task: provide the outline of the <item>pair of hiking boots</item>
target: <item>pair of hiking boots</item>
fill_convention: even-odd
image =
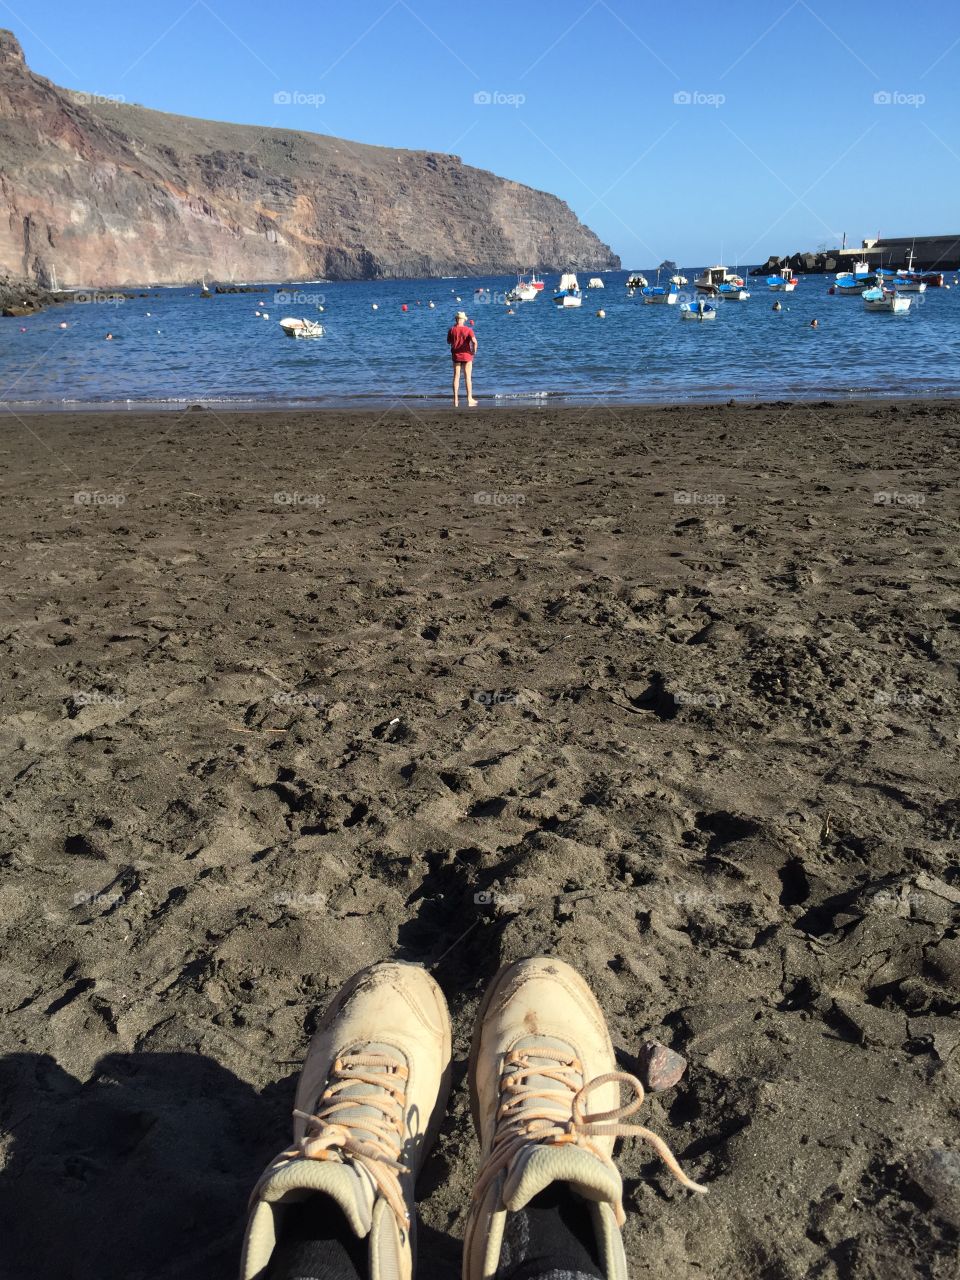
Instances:
[[[297,1089],[293,1145],[270,1163],[254,1190],[241,1263],[241,1280],[267,1280],[286,1213],[312,1202],[318,1214],[329,1214],[335,1205],[364,1251],[371,1280],[411,1280],[414,1270],[415,1180],[440,1126],[450,1086],[451,1026],[445,999],[433,978],[420,966],[386,961],[359,972],[345,985],[328,1008],[310,1046]],[[646,1138],[684,1187],[705,1191],[683,1173],[665,1142],[647,1129],[622,1123],[644,1102],[641,1082],[617,1069],[613,1047],[600,1006],[579,973],[560,960],[541,956],[502,968],[487,991],[478,1015],[469,1065],[472,1112],[481,1143],[481,1163],[466,1223],[463,1280],[490,1280],[500,1269],[508,1216],[524,1210],[537,1195],[558,1184],[580,1197],[587,1207],[597,1256],[606,1280],[627,1280],[627,1266],[622,1241],[622,1180],[611,1158],[617,1136]],[[621,1106],[621,1085],[633,1089],[633,1100]]]

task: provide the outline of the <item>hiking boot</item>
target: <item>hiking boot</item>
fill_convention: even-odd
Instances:
[[[617,1069],[613,1047],[600,1006],[579,973],[560,960],[540,956],[502,968],[486,994],[477,1018],[469,1069],[472,1111],[481,1144],[481,1164],[466,1227],[463,1280],[491,1280],[498,1272],[508,1215],[523,1209],[544,1190],[559,1182],[589,1203],[594,1251],[606,1280],[627,1280],[627,1267],[620,1229],[623,1225],[622,1180],[611,1158],[616,1137],[640,1136],[650,1143],[677,1179],[690,1190],[706,1191],[686,1176],[662,1139],[643,1127],[621,1123],[641,1107],[645,1092],[639,1080]],[[633,1100],[621,1106],[620,1094],[623,1083],[633,1091]]]
[[[442,1120],[450,1083],[451,1034],[448,1010],[440,988],[426,970],[416,965],[386,961],[359,972],[342,988],[324,1014],[303,1066],[296,1095],[293,1145],[271,1162],[254,1189],[242,1256],[240,1280],[258,1280],[265,1276],[283,1227],[285,1210],[314,1196],[317,1214],[341,1223],[359,1240],[366,1238],[371,1280],[412,1280],[415,1219],[414,1181]]]

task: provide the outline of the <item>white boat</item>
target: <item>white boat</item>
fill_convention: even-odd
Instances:
[[[896,314],[903,314],[909,311],[912,299],[907,296],[902,296],[898,290],[877,286],[864,290],[862,295],[865,309],[869,311],[884,311]]]
[[[605,287],[602,278],[594,276],[588,282],[588,288],[593,289],[602,289]]]
[[[565,273],[561,275],[558,289],[554,296],[554,302],[558,305],[566,308],[571,307],[580,307],[582,303],[582,296],[577,277],[575,273]]]
[[[679,287],[672,284],[666,287],[661,286],[659,282],[660,273],[658,270],[658,277],[656,286],[645,286],[640,290],[644,304],[675,305],[679,300]]]
[[[318,322],[303,318],[287,317],[279,321],[280,328],[288,337],[297,338],[315,338],[322,337],[324,333],[322,325]]]
[[[522,276],[518,276],[518,280],[517,284],[505,297],[508,302],[531,302],[536,301],[539,296],[539,291],[534,282],[525,280]]]
[[[853,265],[853,270],[837,273],[833,288],[836,293],[843,296],[862,296],[864,288],[871,286],[875,281],[875,274],[866,261],[858,261]]]
[[[769,288],[773,291],[791,292],[795,290],[799,281],[790,267],[784,267],[777,272],[768,276],[766,282]]]
[[[746,285],[744,280],[737,272],[732,272],[722,265],[715,265],[704,270],[703,274],[696,279],[694,283],[697,290],[715,297],[721,284],[732,284],[742,288]]]
[[[648,286],[648,281],[645,276],[638,272],[633,272],[628,275],[626,283],[627,288],[633,290],[646,287]]]
[[[680,303],[680,315],[681,319],[699,321],[716,319],[717,309],[716,304],[699,299],[694,303]]]
[[[899,269],[895,272],[888,268],[877,268],[877,284],[888,287],[894,287],[898,292],[921,293],[926,291],[927,285],[913,271],[911,253],[907,269]]]
[[[675,274],[670,277],[670,283],[674,284],[680,287],[685,286],[688,282],[688,278],[680,274]]]
[[[717,296],[724,301],[743,301],[748,300],[751,296],[750,292],[744,288],[732,283],[725,283],[718,286]]]

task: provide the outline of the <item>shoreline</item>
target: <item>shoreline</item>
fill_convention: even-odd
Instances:
[[[207,400],[187,397],[176,401],[72,401],[46,404],[0,400],[0,418],[87,416],[94,414],[119,418],[197,412],[241,416],[262,414],[355,416],[372,415],[383,416],[385,412],[412,412],[414,405],[428,413],[464,414],[475,417],[485,412],[507,413],[580,412],[584,410],[601,412],[664,411],[707,408],[780,409],[795,406],[841,408],[892,405],[956,406],[960,400],[960,392],[937,390],[899,395],[853,391],[847,394],[820,390],[806,395],[786,395],[775,398],[738,395],[732,392],[702,399],[691,394],[684,398],[622,401],[597,395],[581,397],[559,393],[481,397],[477,410],[455,409],[447,396],[408,396],[313,400]]]

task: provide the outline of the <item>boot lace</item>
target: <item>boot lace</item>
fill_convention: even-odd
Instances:
[[[281,1154],[280,1158],[349,1161],[364,1169],[395,1215],[402,1233],[408,1233],[410,1217],[400,1184],[400,1175],[410,1171],[401,1161],[404,1138],[404,1102],[408,1072],[407,1066],[392,1057],[379,1053],[345,1052],[334,1061],[324,1092],[319,1097],[316,1114],[295,1110],[293,1114],[306,1122],[306,1130],[299,1143]],[[346,1115],[360,1107],[372,1109],[380,1115]],[[369,1091],[356,1091],[357,1084],[369,1085]]]
[[[478,1179],[475,1194],[480,1201],[493,1181],[529,1143],[552,1145],[574,1144],[584,1148],[613,1169],[615,1163],[589,1139],[596,1137],[638,1137],[649,1143],[676,1179],[687,1189],[705,1194],[709,1189],[687,1177],[665,1140],[644,1126],[622,1123],[640,1109],[645,1099],[645,1089],[639,1079],[625,1072],[609,1072],[585,1083],[582,1063],[575,1057],[547,1047],[513,1051],[506,1055],[500,1085],[500,1104],[492,1151]],[[585,1110],[587,1097],[600,1086],[615,1082],[629,1086],[634,1096],[626,1103],[606,1112],[590,1113]],[[622,1227],[626,1221],[621,1201],[614,1206],[618,1224]],[[544,1087],[543,1078],[556,1082],[557,1088]],[[536,1086],[530,1083],[531,1076],[540,1078]]]

